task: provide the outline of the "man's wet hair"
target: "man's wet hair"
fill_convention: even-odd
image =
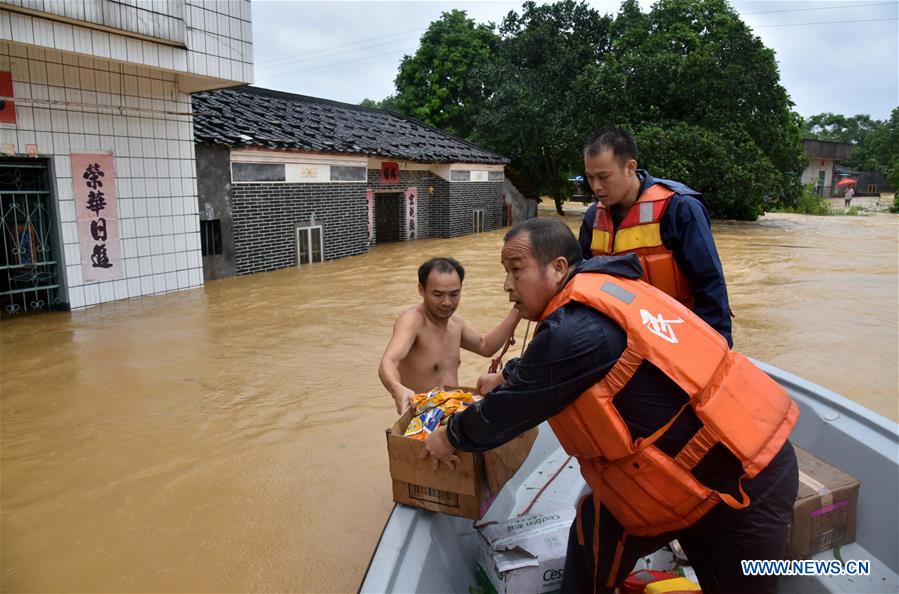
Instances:
[[[421,265],[418,270],[418,277],[419,283],[422,287],[426,287],[427,280],[432,270],[436,270],[443,273],[452,273],[454,270],[459,276],[460,282],[464,281],[465,270],[460,263],[454,259],[449,257],[436,257],[428,260]]]
[[[582,248],[568,225],[559,219],[531,218],[520,223],[507,232],[504,237],[504,244],[523,232],[528,232],[530,240],[531,250],[536,261],[542,266],[546,266],[558,257],[564,257],[571,267],[582,260]]]
[[[606,127],[592,134],[586,141],[584,147],[584,156],[595,156],[606,150],[611,150],[617,161],[622,165],[632,159],[637,160],[637,145],[632,135],[627,131],[622,128],[616,127]]]

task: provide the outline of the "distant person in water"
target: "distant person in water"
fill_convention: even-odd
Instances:
[[[846,191],[844,195],[844,206],[848,209],[851,205],[851,201],[854,196],[854,190],[851,185]]]
[[[461,318],[455,314],[460,302],[465,270],[455,259],[445,257],[428,259],[418,270],[418,290],[423,302],[401,314],[395,323],[393,333],[380,362],[379,377],[394,399],[398,413],[404,412],[410,405],[413,396],[437,386],[458,385],[458,371],[460,363],[460,347],[488,358],[497,352],[513,333],[520,316],[514,308],[499,325],[484,336],[475,331]]]

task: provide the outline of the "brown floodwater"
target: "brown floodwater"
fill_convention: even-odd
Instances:
[[[3,322],[0,331],[0,589],[5,592],[355,592],[392,504],[383,431],[395,417],[392,401],[378,383],[376,368],[396,315],[417,301],[415,270],[426,256],[449,254],[460,259],[468,271],[460,313],[472,326],[485,332],[508,312],[499,260],[502,230],[469,237],[377,246],[367,254],[320,265],[212,282],[201,289],[104,305],[77,312],[40,315]],[[717,223],[714,230],[727,274],[734,313],[736,349],[830,388],[895,420],[897,411],[897,216],[817,217],[778,214],[753,223]],[[473,382],[489,361],[464,352],[460,382]]]

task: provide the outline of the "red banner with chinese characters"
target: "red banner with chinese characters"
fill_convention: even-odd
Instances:
[[[11,72],[5,71],[0,71],[0,123],[7,123],[16,124],[16,116],[14,102],[12,99],[13,95],[13,85]]]
[[[71,157],[72,171],[78,233],[82,259],[82,276],[85,283],[118,279],[123,277],[115,180],[114,158],[111,153],[86,154],[72,153]]]
[[[396,162],[381,162],[381,182],[385,184],[394,184],[399,183],[400,179],[399,172],[399,164]]]

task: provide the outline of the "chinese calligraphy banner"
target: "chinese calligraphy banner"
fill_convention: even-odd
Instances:
[[[370,243],[374,241],[374,229],[373,225],[374,219],[374,210],[373,191],[370,189],[366,189],[366,201],[368,220],[368,239]]]
[[[411,187],[406,189],[404,195],[406,204],[407,220],[407,236],[409,240],[418,238],[417,225],[417,187]]]
[[[114,158],[112,154],[72,153],[71,160],[77,224],[82,260],[82,275],[85,283],[123,278],[115,181]]]

